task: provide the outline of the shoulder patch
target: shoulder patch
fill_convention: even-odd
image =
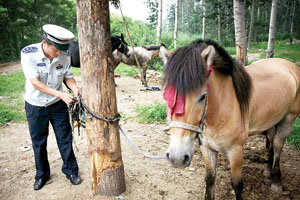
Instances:
[[[39,49],[37,47],[33,46],[28,46],[30,47],[26,47],[22,49],[22,52],[26,54],[26,53],[31,52],[35,52]]]

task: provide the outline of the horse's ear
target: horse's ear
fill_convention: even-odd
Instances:
[[[211,45],[207,46],[202,52],[201,55],[204,60],[206,63],[208,68],[213,64],[214,58],[216,54],[216,51],[213,45]]]
[[[124,40],[124,36],[122,32],[121,35],[122,40]]]

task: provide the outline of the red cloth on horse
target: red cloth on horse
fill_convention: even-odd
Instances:
[[[180,115],[184,115],[185,111],[185,99],[182,95],[178,95],[177,92],[176,87],[174,86],[169,87],[169,85],[167,85],[163,94],[163,98],[167,101],[168,105],[167,110],[167,119],[170,120],[171,120],[172,113],[173,114]]]

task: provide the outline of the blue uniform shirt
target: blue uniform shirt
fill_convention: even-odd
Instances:
[[[26,81],[25,89],[26,91],[24,98],[29,104],[36,106],[48,106],[60,100],[60,99],[54,96],[46,94],[34,88],[31,83],[30,79],[39,77],[40,81],[52,88],[59,91],[63,91],[63,87],[62,85],[64,78],[72,78],[73,76],[72,68],[70,64],[70,57],[67,53],[63,52],[57,57],[52,60],[52,64],[50,61],[44,54],[42,48],[42,43],[36,43],[38,44],[33,44],[22,49],[21,54],[21,62]]]

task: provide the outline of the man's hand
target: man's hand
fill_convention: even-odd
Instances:
[[[59,96],[59,98],[63,100],[68,106],[72,104],[72,103],[76,101],[76,98],[74,97],[70,94],[66,92],[61,92]]]

